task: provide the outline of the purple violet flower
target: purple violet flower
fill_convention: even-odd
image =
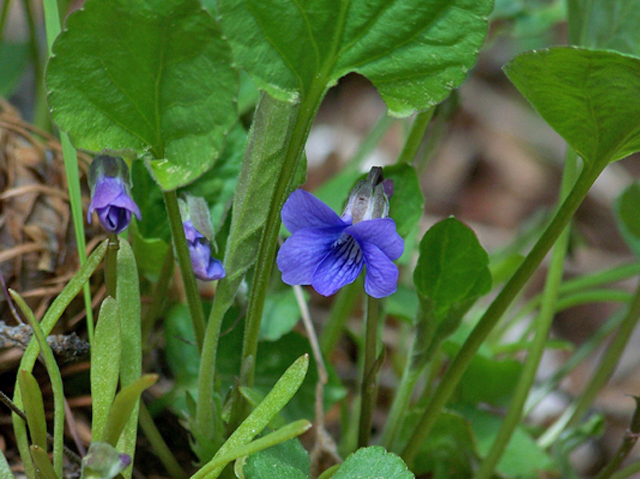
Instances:
[[[365,291],[374,298],[381,298],[392,294],[397,290],[398,269],[392,261],[400,258],[404,249],[404,242],[397,232],[394,220],[390,218],[373,218],[377,215],[384,216],[388,215],[388,202],[384,192],[384,185],[378,180],[367,180],[354,187],[342,218],[310,193],[300,189],[293,192],[284,205],[281,214],[283,223],[292,234],[281,247],[277,257],[277,264],[282,274],[282,282],[292,285],[312,285],[317,292],[325,296],[333,295],[342,287],[355,281],[366,264]],[[358,204],[367,208],[357,208]]]
[[[211,256],[211,245],[208,239],[199,232],[194,226],[191,220],[185,220],[183,224],[185,234],[195,275],[198,278],[205,281],[211,281],[220,279],[225,277],[226,273],[221,261]]]
[[[89,182],[92,194],[92,198],[88,211],[87,217],[88,223],[92,223],[92,213],[96,211],[101,224],[110,234],[119,234],[129,226],[133,213],[140,221],[141,217],[140,211],[130,194],[130,183],[128,167],[122,158],[99,155],[93,161],[89,170]]]

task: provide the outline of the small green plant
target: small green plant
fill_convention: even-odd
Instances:
[[[34,333],[20,363],[12,407],[16,444],[28,478],[64,477],[64,394],[61,373],[46,338],[81,289],[90,310],[89,280],[103,261],[106,290],[95,325],[89,313],[87,330],[91,348],[92,440],[87,452],[65,454],[78,463],[83,478],[131,478],[139,423],[171,476],[199,478],[387,478],[575,475],[566,457],[580,444],[597,433],[602,423],[584,417],[612,374],[640,317],[640,293],[599,290],[602,285],[640,274],[636,264],[565,281],[563,276],[572,218],[607,165],[640,151],[640,49],[638,0],[567,0],[570,44],[521,53],[504,65],[504,73],[544,120],[566,141],[567,151],[557,205],[546,223],[534,227],[531,244],[514,244],[510,258],[487,253],[471,228],[454,217],[443,218],[423,233],[419,225],[425,203],[419,179],[427,165],[417,153],[430,124],[434,133],[448,117],[441,105],[464,82],[486,39],[493,1],[355,0],[292,1],[288,0],[88,0],[66,19],[62,33],[56,0],[44,0],[49,53],[45,77],[50,118],[60,130],[82,266],[39,321],[17,292],[9,293]],[[305,190],[307,138],[321,103],[335,83],[350,72],[364,76],[374,85],[389,110],[349,165],[313,194]],[[542,387],[532,390],[555,313],[569,305],[615,299],[625,306]],[[542,433],[526,430],[524,419],[533,406],[613,331],[618,331],[587,386],[555,424]],[[379,328],[388,316],[405,319],[394,394],[381,432],[372,430],[381,367],[387,362]],[[173,379],[172,390],[148,408],[142,393],[158,381],[158,373],[142,373],[153,324],[164,317],[164,354]],[[109,236],[86,258],[75,148],[91,155],[89,224],[95,215]],[[167,406],[178,414],[188,432],[197,465],[180,464],[155,427],[153,416]],[[361,172],[361,159],[394,120],[407,125],[404,146],[396,164]],[[636,254],[640,240],[640,188],[635,184],[620,195],[615,212],[624,238]],[[496,21],[533,22],[546,27],[565,15],[561,4],[512,8],[505,1],[497,2]],[[358,385],[350,385],[328,362],[344,332],[350,333],[357,348]],[[303,287],[307,285],[321,296],[336,296],[321,334],[316,336]],[[42,393],[31,371],[40,355],[46,367],[53,391],[53,432],[50,440]],[[515,301],[549,252],[550,261],[542,294],[523,305]],[[605,477],[634,473],[640,466],[619,470],[636,437],[627,435],[614,459],[600,473]],[[516,344],[507,343],[503,333],[527,313],[536,313],[530,331]],[[342,406],[341,439],[333,438],[324,427],[324,411],[340,402]],[[167,302],[174,263],[178,263],[183,300]],[[346,324],[365,293],[361,329],[354,334]],[[13,475],[5,458],[0,456],[0,471],[8,478]],[[212,303],[203,301],[199,285],[213,291]],[[301,316],[307,336],[292,330]],[[314,426],[304,444],[297,439]],[[603,17],[619,27],[605,29]]]

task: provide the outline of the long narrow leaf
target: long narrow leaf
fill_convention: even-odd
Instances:
[[[108,241],[104,240],[92,253],[87,261],[74,276],[60,294],[56,298],[45,314],[40,326],[45,336],[49,334],[64,311],[86,283],[102,260],[106,251]],[[25,469],[28,476],[33,476],[35,473],[30,459],[29,446],[25,423],[15,414],[11,414],[18,447],[21,457],[25,464]],[[36,340],[32,339],[24,353],[18,369],[31,371],[39,354],[40,349]],[[18,408],[22,408],[23,404],[20,390],[16,384],[13,402]]]
[[[92,401],[92,437],[96,439],[101,438],[104,430],[110,408],[116,393],[120,371],[121,353],[121,340],[120,313],[116,299],[108,297],[103,302],[100,310],[91,352],[91,369],[90,374]]]
[[[158,375],[154,374],[149,374],[143,376],[135,382],[121,390],[116,396],[111,408],[109,414],[103,433],[102,442],[107,443],[115,447],[124,429],[138,403],[140,396],[144,390],[154,384],[158,380]]]
[[[131,247],[127,241],[120,239],[120,246],[117,257],[117,276],[116,299],[119,307],[122,342],[122,352],[120,362],[120,377],[122,388],[134,383],[140,378],[142,370],[141,310],[138,271],[135,258]],[[131,457],[133,463],[137,433],[139,404],[136,402],[119,444],[118,449]],[[125,478],[131,478],[132,468],[128,468],[122,473]]]
[[[31,455],[35,464],[36,468],[36,473],[38,478],[45,478],[50,479],[61,478],[61,476],[57,474],[52,465],[48,455],[44,449],[37,445],[32,445],[30,448]]]
[[[222,446],[212,460],[194,474],[193,478],[216,478],[223,469],[226,462],[221,466],[216,462],[228,453],[249,443],[266,427],[276,414],[282,410],[299,388],[306,375],[309,363],[309,355],[305,354],[297,360],[287,369],[264,399],[242,423]]]
[[[24,398],[24,410],[26,415],[32,442],[32,444],[37,445],[46,452],[47,446],[47,431],[45,415],[41,390],[36,380],[31,373],[21,369],[18,374],[18,382]]]
[[[217,478],[217,474],[212,477],[208,472],[222,470],[228,463],[241,457],[245,457],[263,450],[274,446],[296,437],[307,431],[312,425],[308,420],[300,420],[291,423],[283,427],[276,431],[242,446],[232,449],[223,455],[216,456],[207,466],[208,471],[202,474],[207,478]]]
[[[65,414],[63,385],[60,371],[56,362],[52,351],[46,340],[46,337],[34,314],[21,297],[14,291],[10,289],[9,293],[27,319],[32,328],[41,352],[50,379],[54,403],[53,458],[53,467],[58,478],[62,477],[64,438],[64,418]]]

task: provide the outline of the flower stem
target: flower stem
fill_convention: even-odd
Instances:
[[[108,234],[108,244],[105,261],[105,273],[106,295],[116,299],[117,273],[117,255],[119,247],[119,240],[117,235],[113,234]]]
[[[508,443],[521,419],[524,407],[545,349],[548,336],[556,310],[559,291],[564,271],[564,263],[569,243],[570,229],[568,225],[559,237],[553,248],[542,299],[541,311],[536,320],[536,332],[507,412],[497,436],[489,452],[476,473],[476,478],[489,478],[493,472],[504,452]],[[560,198],[564,200],[575,182],[577,167],[577,154],[568,146],[565,162]]]
[[[416,156],[425,134],[427,128],[433,116],[436,107],[431,107],[431,108],[423,112],[417,114],[412,125],[408,136],[401,152],[397,160],[398,165],[405,163],[411,165]]]
[[[471,361],[485,339],[498,322],[503,314],[540,264],[588,193],[590,188],[606,165],[606,162],[599,162],[583,170],[571,192],[537,242],[499,294],[494,300],[471,333],[449,367],[413,433],[402,455],[407,463],[412,463],[419,449],[426,439],[437,417],[450,398]]]
[[[629,428],[625,433],[621,444],[610,463],[604,467],[598,475],[597,478],[610,478],[615,473],[631,451],[635,445],[640,435],[640,397],[635,396],[636,406]]]
[[[199,351],[202,352],[205,329],[204,313],[197,286],[190,255],[184,231],[183,224],[179,209],[176,191],[172,190],[163,193],[176,256],[184,286],[188,306],[192,322]]]
[[[596,372],[591,378],[589,383],[581,395],[564,413],[538,440],[538,444],[545,448],[553,444],[567,426],[575,426],[592,405],[594,399],[610,379],[625,349],[633,331],[640,317],[640,282],[628,308],[627,313],[602,359]]]
[[[377,374],[379,369],[378,354],[378,344],[379,300],[366,294],[365,336],[364,363],[361,388],[361,403],[358,442],[358,447],[366,447],[369,443],[372,421],[373,412],[375,408],[377,393]]]

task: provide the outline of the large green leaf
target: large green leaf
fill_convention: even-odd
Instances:
[[[640,101],[640,58],[608,51],[568,47],[559,47],[550,49],[524,53],[505,66],[504,70],[509,78],[540,114],[575,150],[588,164],[603,162],[613,162],[640,150]]]
[[[66,28],[53,45],[53,56],[48,65],[46,77],[53,120],[69,134],[76,147],[96,151],[106,148],[117,150],[131,149],[139,153],[149,152],[156,158],[150,164],[158,183],[165,189],[172,189],[190,182],[209,169],[222,150],[225,135],[237,118],[234,102],[238,87],[238,74],[231,66],[231,53],[216,22],[197,0],[161,0],[145,2],[87,0],[82,9],[68,17]]]
[[[402,0],[391,2],[387,0],[318,0],[302,2],[290,0],[217,0],[223,27],[239,63],[252,75],[258,86],[281,100],[294,101],[313,90],[322,90],[349,72],[358,72],[371,80],[381,93],[392,115],[403,116],[428,108],[446,98],[450,91],[461,83],[474,63],[487,31],[486,17],[492,9],[492,0],[452,0],[442,1]]]
[[[341,479],[375,478],[398,479],[412,479],[416,477],[413,474],[407,467],[401,458],[394,454],[386,451],[383,447],[377,446],[362,448],[347,457],[342,465],[333,473],[332,478]]]
[[[477,299],[491,290],[492,280],[488,266],[489,258],[472,230],[454,218],[450,217],[438,223],[429,229],[421,241],[419,249],[420,254],[413,277],[420,303],[417,319],[416,331],[411,362],[414,369],[419,370],[428,362],[439,344],[458,329],[465,314]]]
[[[582,46],[592,48],[602,48],[640,56],[640,30],[638,26],[640,22],[640,2],[636,0],[568,0],[568,22],[571,41]]]

